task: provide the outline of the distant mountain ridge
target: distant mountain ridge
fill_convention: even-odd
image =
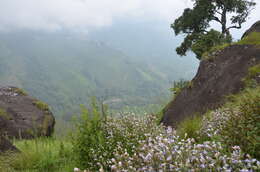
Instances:
[[[54,113],[71,113],[77,111],[79,104],[88,104],[90,97],[94,96],[107,102],[112,102],[112,108],[120,108],[127,105],[141,106],[147,104],[156,103],[156,97],[168,96],[168,89],[170,86],[170,82],[173,78],[169,73],[165,73],[162,67],[156,67],[148,63],[140,62],[134,60],[124,53],[109,46],[104,43],[93,41],[86,38],[82,38],[72,35],[67,35],[52,33],[24,32],[11,32],[9,33],[0,33],[0,85],[7,85],[16,86],[24,89],[32,95],[48,103],[53,109]]]

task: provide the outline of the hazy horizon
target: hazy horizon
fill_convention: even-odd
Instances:
[[[92,31],[114,27],[118,22],[129,21],[135,22],[139,24],[150,22],[155,23],[164,23],[170,31],[170,25],[176,18],[182,14],[183,9],[192,6],[191,0],[166,0],[162,1],[154,0],[125,0],[123,4],[120,0],[112,0],[108,1],[104,0],[97,0],[93,1],[89,0],[22,0],[24,1],[16,0],[4,0],[0,2],[0,31],[16,31],[17,29],[21,29],[52,32],[62,31],[66,30],[66,31],[86,34]],[[251,26],[254,22],[260,19],[260,13],[256,12],[260,10],[260,5],[257,0],[257,5],[251,14],[249,19],[243,26],[241,30],[232,30],[232,32],[236,38],[239,38],[245,30]]]
[[[148,102],[158,96],[165,94],[170,95],[169,90],[173,81],[182,79],[189,80],[195,75],[199,65],[199,61],[193,53],[188,53],[187,57],[180,58],[174,50],[182,41],[183,35],[176,37],[170,25],[176,18],[180,16],[185,8],[193,6],[190,0],[166,0],[162,1],[154,0],[127,0],[123,2],[119,0],[93,0],[1,0],[0,5],[0,44],[2,65],[1,82],[10,83],[30,91],[35,96],[61,109],[69,105],[84,103],[86,97],[100,94],[109,90],[113,96],[108,98],[121,98],[125,104],[134,104],[138,102]],[[246,29],[250,27],[260,16],[257,12],[260,8],[259,3],[241,30],[232,31],[235,39],[239,39]],[[50,90],[48,94],[42,92],[46,89]],[[71,35],[71,40],[65,39]],[[213,24],[215,29],[218,25]],[[51,82],[46,84],[45,80]]]

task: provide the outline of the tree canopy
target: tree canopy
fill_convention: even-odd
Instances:
[[[174,30],[176,35],[182,34],[186,34],[183,43],[175,50],[180,55],[186,55],[187,50],[192,50],[196,54],[198,59],[201,59],[203,52],[207,51],[214,46],[223,43],[231,42],[232,38],[230,32],[231,29],[240,29],[248,17],[251,11],[256,4],[253,0],[194,0],[193,9],[189,8],[185,9],[182,15],[178,18],[175,21],[171,26]],[[210,22],[214,21],[221,25],[221,31],[210,29]],[[203,44],[203,46],[199,46],[199,44]]]

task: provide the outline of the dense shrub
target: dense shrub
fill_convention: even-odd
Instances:
[[[140,145],[133,156],[130,155],[126,152],[116,152],[116,156],[111,160],[113,164],[111,167],[112,171],[118,172],[125,171],[137,171],[141,172],[164,171],[231,171],[251,171],[255,170],[260,169],[260,163],[256,159],[252,159],[249,157],[245,157],[238,146],[231,147],[233,150],[231,154],[226,154],[224,149],[221,143],[212,141],[210,142],[205,142],[202,144],[197,144],[194,139],[186,138],[182,139],[176,134],[177,133],[169,128],[166,130],[161,130],[161,133],[157,136],[153,137],[153,136],[148,137],[145,141],[141,141],[141,145]]]
[[[239,146],[232,145],[228,145],[230,151],[226,151],[227,145],[219,141],[215,141],[214,135],[207,135],[210,141],[206,141],[199,143],[193,138],[188,138],[187,135],[181,136],[175,130],[156,124],[156,119],[152,116],[148,116],[140,118],[131,115],[127,115],[120,118],[112,118],[108,117],[106,122],[102,123],[105,143],[104,141],[104,145],[99,144],[99,149],[93,150],[91,155],[93,160],[88,160],[93,163],[82,169],[86,169],[96,171],[114,171],[118,172],[125,171],[138,171],[142,172],[151,171],[214,171],[253,171],[260,170],[260,162],[243,153]],[[199,127],[196,127],[191,130],[199,131]],[[199,120],[195,123],[202,125],[201,120]],[[216,133],[221,133],[219,129]],[[76,172],[79,169],[75,168]],[[196,132],[196,137],[198,136]],[[90,149],[89,147],[85,149]]]
[[[236,145],[240,146],[243,151],[259,159],[260,157],[260,122],[260,89],[259,87],[255,89],[249,89],[238,95],[232,97],[230,102],[223,108],[216,111],[212,112],[210,118],[204,117],[203,124],[201,130],[201,134],[210,137],[218,137],[228,148],[232,145]]]
[[[181,123],[178,128],[177,133],[169,128],[167,130],[163,129],[159,130],[161,133],[155,136],[150,136],[146,139],[140,142],[142,144],[136,150],[135,155],[130,155],[126,152],[116,152],[116,156],[111,160],[114,164],[110,167],[114,171],[189,171],[187,170],[202,171],[213,170],[220,171],[256,171],[260,170],[260,162],[255,159],[251,158],[251,155],[259,160],[259,151],[260,113],[260,89],[259,88],[246,90],[240,94],[231,97],[229,101],[223,108],[205,115],[202,121],[200,117],[190,118]],[[198,144],[204,140],[209,140]]]
[[[83,107],[82,116],[78,123],[76,132],[73,138],[73,148],[75,155],[78,167],[90,170],[95,171],[102,167],[105,170],[110,170],[111,160],[115,156],[113,152],[127,152],[127,154],[132,155],[134,154],[136,149],[140,143],[140,141],[145,140],[152,132],[152,135],[157,135],[160,130],[160,126],[156,125],[157,120],[155,116],[145,116],[139,117],[132,114],[124,114],[124,116],[118,117],[109,117],[103,118],[99,109],[99,108],[95,102],[92,106],[92,110],[90,111]]]
[[[224,138],[225,143],[229,145],[240,145],[243,151],[248,153],[257,158],[260,158],[260,87],[257,88],[259,89],[247,91],[241,95],[234,98],[234,102],[237,106],[237,108],[230,109],[229,118],[220,133]]]
[[[194,43],[191,48],[192,50],[196,55],[198,59],[205,58],[205,53],[209,52],[211,53],[216,49],[213,47],[221,47],[219,46],[230,44],[232,41],[232,37],[230,36],[226,36],[221,33],[217,31],[212,29],[206,34],[200,34],[199,37]]]
[[[99,107],[96,101],[93,101],[92,105],[89,109],[82,107],[82,115],[78,120],[71,140],[62,141],[51,138],[15,142],[14,144],[23,152],[20,153],[0,156],[0,171],[70,171],[75,167],[92,171],[114,171],[118,172],[125,171],[227,171],[260,171],[259,155],[260,109],[260,87],[247,89],[240,94],[231,97],[226,105],[222,108],[204,115],[203,119],[195,116],[186,120],[178,126],[177,131],[157,124],[158,120],[154,115],[137,116],[133,114],[115,115],[114,117],[108,116],[106,112]],[[75,171],[80,170],[75,168]]]
[[[86,107],[82,107],[82,111],[81,118],[77,121],[76,126],[76,130],[73,134],[72,143],[73,141],[73,150],[77,164],[80,167],[89,168],[87,169],[95,170],[99,168],[98,166],[98,162],[106,161],[108,155],[102,156],[103,152],[105,152],[105,134],[103,130],[102,131],[102,126],[103,122],[104,122],[96,102],[94,101],[93,100],[91,112]]]

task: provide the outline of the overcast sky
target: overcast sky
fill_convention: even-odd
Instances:
[[[28,29],[54,31],[61,29],[88,31],[90,29],[100,28],[112,25],[115,20],[123,20],[131,18],[131,20],[147,21],[154,20],[161,20],[167,22],[171,22],[182,13],[183,9],[192,5],[188,0],[0,0],[0,30],[11,30],[19,28]],[[251,19],[244,26],[243,30],[260,18],[260,5],[258,5],[251,15]],[[256,0],[257,3],[260,0]]]

